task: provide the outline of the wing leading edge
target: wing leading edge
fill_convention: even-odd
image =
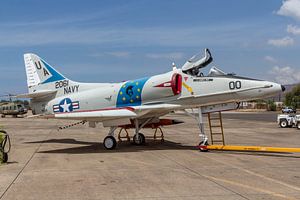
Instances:
[[[135,112],[133,112],[131,108],[122,108],[118,109],[109,109],[97,110],[79,111],[64,113],[59,113],[54,115],[55,118],[67,119],[80,120],[85,120],[90,121],[88,120],[97,121],[102,121],[111,119],[126,118],[133,118],[137,116]]]
[[[164,112],[169,112],[175,109],[180,107],[180,105],[168,104],[154,104],[156,105],[151,105],[135,106],[131,107],[115,108],[111,108],[95,110],[78,111],[54,114],[54,118],[66,119],[94,121],[99,121],[99,122],[108,120],[112,119],[111,120],[123,118],[132,118],[143,117],[148,114],[151,113],[151,115],[159,115],[159,113]]]

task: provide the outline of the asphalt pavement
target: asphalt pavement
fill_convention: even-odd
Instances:
[[[277,115],[282,113],[276,112],[271,112],[273,111],[267,112],[267,111],[265,112],[223,112],[222,114],[224,118],[233,119],[249,120],[254,121],[275,122],[277,121]]]
[[[199,141],[199,131],[196,121],[189,117],[181,115],[169,115],[168,117],[185,121],[185,123],[163,128],[165,135],[165,142],[158,141],[153,139],[154,130],[148,129],[141,131],[147,136],[146,145],[137,147],[129,142],[120,142],[115,150],[109,151],[104,149],[102,141],[108,132],[108,128],[90,128],[85,125],[76,126],[61,131],[57,131],[58,126],[70,124],[71,121],[11,118],[0,119],[0,122],[12,137],[12,149],[9,155],[9,163],[0,166],[0,200],[7,200],[55,200],[62,199],[66,200],[97,199],[123,199],[164,200],[170,199],[207,200],[228,200],[290,199],[295,200],[300,198],[300,153],[229,152],[220,151],[200,152],[196,147]],[[274,113],[224,113],[223,121],[226,143],[233,145],[252,145],[284,147],[300,147],[300,131],[295,128],[280,129],[273,119]],[[205,130],[208,134],[207,121],[205,117]],[[131,129],[130,136],[134,135]]]

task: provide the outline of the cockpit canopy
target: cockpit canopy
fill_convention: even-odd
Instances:
[[[209,50],[210,49],[205,49],[204,52],[204,56],[200,56],[202,55],[200,53],[193,56],[182,66],[182,72],[190,75],[193,76],[200,77],[205,75],[199,70],[205,67],[210,64],[213,60],[213,59]],[[207,76],[211,76],[209,77],[216,76],[222,76],[231,75],[233,74],[228,74],[214,66],[210,69],[210,70]]]
[[[214,66],[210,69],[210,70],[208,74],[208,76],[223,76],[228,75],[223,71]]]
[[[204,56],[205,57],[200,57],[200,54],[197,54],[191,57],[182,67],[182,71],[187,74],[195,76],[199,76],[200,74],[200,69],[205,67],[213,61],[213,59],[209,50],[210,49],[205,49]]]

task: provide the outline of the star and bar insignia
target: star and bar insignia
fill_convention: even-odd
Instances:
[[[64,98],[66,99],[62,99],[59,103],[60,104],[57,104],[53,105],[53,111],[54,113],[65,112],[71,112],[80,108],[79,105],[79,101],[73,101],[69,98]]]

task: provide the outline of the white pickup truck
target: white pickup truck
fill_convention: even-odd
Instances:
[[[299,130],[300,128],[300,115],[290,114],[281,114],[277,116],[277,121],[281,128],[292,127],[296,126]]]

